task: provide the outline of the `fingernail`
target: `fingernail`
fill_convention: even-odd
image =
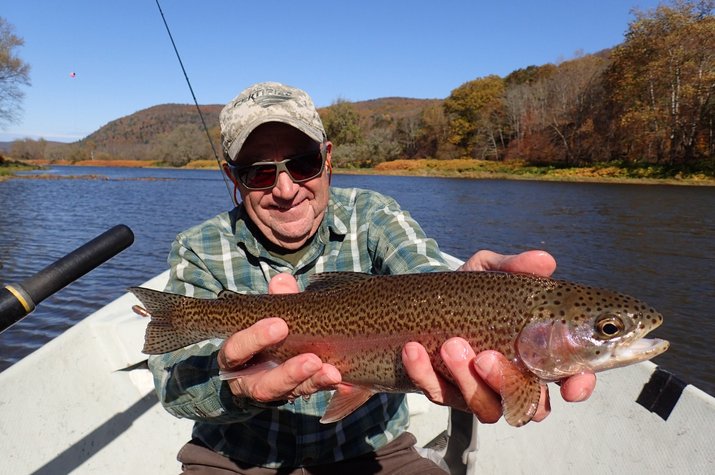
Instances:
[[[319,362],[312,359],[311,359],[303,363],[303,370],[307,373],[313,373],[317,371],[321,368],[322,364]]]
[[[419,353],[417,349],[412,345],[407,344],[404,348],[405,354],[408,360],[411,361],[415,361],[419,358]]]
[[[451,359],[456,360],[466,360],[469,353],[469,347],[459,340],[450,340],[445,344],[444,348],[447,354]]]
[[[271,339],[277,339],[283,335],[283,328],[281,324],[277,323],[272,323],[268,328],[268,334]]]
[[[494,365],[494,359],[487,355],[478,356],[475,360],[475,364],[478,369],[482,375],[486,375],[490,373]]]
[[[217,358],[218,365],[220,369],[225,370],[229,368],[231,368],[230,364],[226,358],[225,353],[222,348],[218,353]]]
[[[590,395],[589,394],[587,390],[583,389],[573,401],[574,402],[582,402],[589,398]]]
[[[319,379],[318,384],[322,387],[328,387],[336,384],[336,382],[333,377],[330,377],[332,376],[325,374],[327,375],[322,375]]]

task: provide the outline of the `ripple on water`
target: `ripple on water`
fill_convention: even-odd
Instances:
[[[715,377],[708,362],[715,360],[715,349],[711,344],[715,321],[711,316],[715,303],[715,238],[715,189],[707,187],[645,186],[463,180],[437,178],[335,175],[332,184],[372,189],[392,196],[420,222],[429,236],[434,237],[445,251],[463,259],[482,248],[509,254],[539,247],[552,253],[558,260],[557,277],[621,291],[648,302],[663,313],[666,321],[653,335],[671,340],[671,349],[654,361],[711,394],[715,394]],[[130,248],[41,304],[34,313],[0,335],[0,371],[122,294],[127,287],[141,283],[166,269],[166,256],[175,234],[231,207],[230,198],[219,172],[211,170],[96,169],[82,169],[82,174],[106,175],[107,180],[9,180],[0,184],[0,282],[18,282],[118,223],[126,224],[135,232],[135,242]],[[75,168],[55,167],[55,174],[78,174]]]

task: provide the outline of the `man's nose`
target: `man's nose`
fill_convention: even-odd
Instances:
[[[276,184],[273,189],[273,194],[277,197],[285,199],[289,199],[293,197],[296,193],[299,186],[298,184],[294,183],[290,176],[285,171],[281,171],[278,175],[277,179]]]

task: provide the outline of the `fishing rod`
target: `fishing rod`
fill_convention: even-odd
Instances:
[[[130,228],[125,225],[117,225],[110,229],[28,278],[18,283],[7,284],[0,291],[0,332],[13,325],[33,311],[37,304],[108,260],[131,245],[134,240],[134,235]]]
[[[167,32],[178,61],[189,89],[208,141],[222,177],[230,197],[234,204],[237,204],[229,184],[226,176],[222,171],[222,165],[209,131],[192,86],[170,29],[160,4],[159,0],[155,0],[158,9]]]

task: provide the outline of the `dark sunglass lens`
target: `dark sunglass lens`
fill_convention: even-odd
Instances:
[[[252,166],[239,170],[239,179],[244,185],[250,188],[263,188],[272,186],[275,180],[276,172],[276,166],[272,165],[261,165],[257,166]]]
[[[320,153],[312,153],[299,157],[295,157],[286,163],[286,167],[290,173],[294,180],[302,181],[306,181],[315,177],[320,174],[322,167],[322,158]]]

